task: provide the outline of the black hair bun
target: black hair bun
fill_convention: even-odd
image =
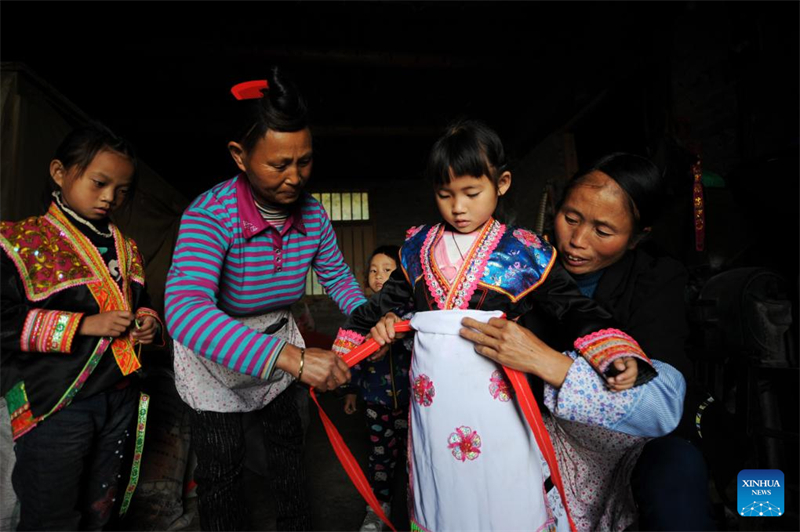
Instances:
[[[306,115],[305,105],[297,87],[292,78],[276,65],[271,67],[268,79],[269,85],[269,98],[272,106],[283,113],[290,115]]]

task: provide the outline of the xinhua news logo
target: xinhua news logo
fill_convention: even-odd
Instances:
[[[782,471],[774,469],[763,470],[750,469],[740,471],[738,478],[737,501],[740,515],[748,517],[776,517],[784,514],[784,475]]]

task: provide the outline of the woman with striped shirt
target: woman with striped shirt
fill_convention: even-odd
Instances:
[[[321,391],[333,390],[351,379],[347,365],[331,351],[305,347],[288,307],[304,295],[306,274],[313,267],[326,291],[346,315],[365,301],[360,288],[343,259],[327,214],[319,203],[303,191],[312,169],[312,144],[304,98],[276,67],[267,81],[245,82],[231,89],[245,115],[228,148],[241,173],[200,195],[184,213],[166,286],[165,311],[168,330],[175,342],[175,382],[182,399],[192,408],[192,439],[198,462],[195,478],[198,484],[200,518],[202,530],[247,530],[249,522],[240,483],[245,448],[243,422],[245,412],[257,412],[263,427],[271,486],[277,500],[278,530],[303,530],[311,527],[303,490],[302,454],[303,430],[293,392],[285,390],[295,379]]]

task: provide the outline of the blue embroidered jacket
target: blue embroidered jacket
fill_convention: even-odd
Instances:
[[[461,308],[504,311],[508,319],[515,319],[531,310],[534,306],[555,317],[566,327],[566,334],[576,338],[616,325],[610,314],[590,299],[582,295],[571,277],[556,260],[556,253],[551,245],[532,232],[490,220],[484,227],[465,258],[464,265],[451,287],[447,282],[435,262],[433,252],[436,243],[448,228],[442,224],[410,228],[401,251],[401,268],[396,269],[383,289],[351,314],[343,326],[344,330],[363,335],[385,314],[403,307],[411,300],[416,311]]]

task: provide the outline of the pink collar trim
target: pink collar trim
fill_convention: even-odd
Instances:
[[[244,237],[249,239],[265,230],[271,229],[277,231],[275,227],[263,218],[257,208],[250,184],[245,174],[241,172],[236,179],[236,188],[237,206]],[[305,235],[306,228],[302,218],[302,205],[305,201],[305,197],[301,197],[293,207],[287,219],[279,233],[283,236],[292,226]]]
[[[491,218],[484,226],[469,251],[452,282],[448,282],[441,273],[436,265],[433,251],[436,243],[442,236],[444,228],[442,224],[437,224],[431,227],[420,251],[420,258],[425,281],[440,310],[459,309],[467,309],[472,296],[480,281],[490,256],[497,246],[505,231],[506,226]]]

